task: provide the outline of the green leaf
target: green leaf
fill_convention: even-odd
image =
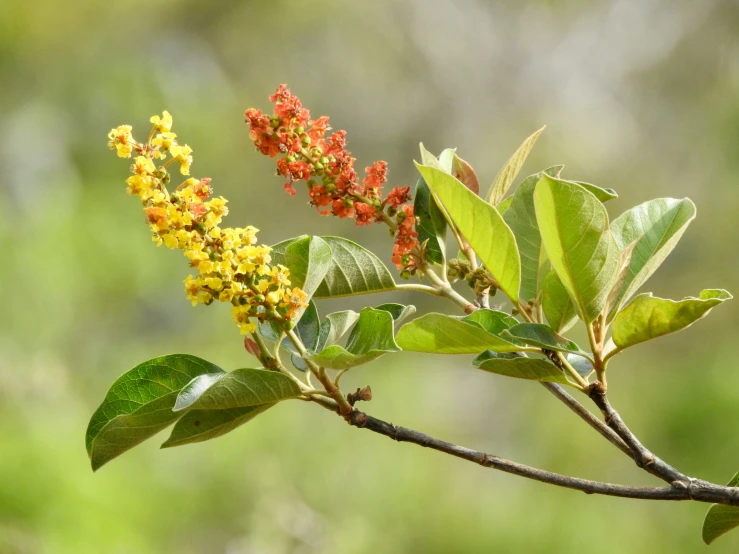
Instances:
[[[90,420],[86,435],[86,448],[94,470],[170,425],[183,414],[172,411],[180,390],[197,377],[204,374],[223,374],[222,370],[213,364],[197,357],[183,354],[175,354],[152,359],[137,366],[117,379]]]
[[[399,323],[416,312],[415,306],[411,305],[405,305],[397,303],[385,303],[375,307],[374,309],[386,311],[390,313],[395,323]]]
[[[526,139],[513,154],[506,163],[495,178],[486,198],[490,205],[497,206],[503,198],[516,177],[533,147],[536,141],[546,127],[544,126]]]
[[[511,205],[513,200],[513,196],[510,196],[499,203],[497,207],[498,211],[501,216],[504,216],[506,212],[507,212]]]
[[[333,369],[345,369],[366,363],[378,358],[386,353],[401,351],[393,338],[394,333],[393,318],[389,311],[368,307],[361,310],[357,323],[350,334],[345,347],[334,345],[327,346],[319,353],[309,352],[306,357],[311,361],[322,367]]]
[[[191,405],[209,388],[219,380],[226,375],[226,372],[213,373],[203,374],[196,377],[181,389],[178,394],[174,405],[172,411],[177,412],[187,408]]]
[[[596,196],[601,202],[605,202],[619,197],[615,190],[609,188],[605,189],[589,183],[580,181],[575,181],[576,184],[578,184]]]
[[[317,348],[320,338],[320,322],[318,312],[314,302],[312,300],[294,329],[296,334],[307,349],[313,349]],[[291,353],[291,362],[299,371],[307,371],[308,367],[293,344],[290,340],[283,340],[281,346],[286,347]]]
[[[521,277],[521,267],[515,236],[495,208],[478,197],[455,178],[437,169],[415,164],[432,191],[441,202],[448,214],[503,290],[513,302],[517,304]]]
[[[452,175],[453,165],[453,160],[455,155],[456,149],[445,149],[438,158],[426,149],[422,142],[419,145],[422,164],[428,166],[436,168],[448,174]]]
[[[439,165],[442,170],[451,175],[453,171],[454,158],[456,155],[456,149],[446,148],[448,149],[443,150],[438,159]]]
[[[529,301],[537,298],[540,285],[541,238],[535,212],[534,201],[534,191],[538,182],[545,173],[553,177],[557,177],[564,166],[557,165],[526,178],[511,197],[504,202],[510,201],[510,205],[503,216],[504,220],[511,229],[516,238],[521,258],[521,279],[520,298],[524,301]]]
[[[318,344],[315,350],[319,352],[327,345],[333,344],[337,341],[356,323],[359,318],[359,314],[351,310],[346,310],[333,313],[327,315],[325,320],[321,324],[320,335]]]
[[[684,329],[708,313],[710,309],[733,297],[727,291],[720,289],[709,289],[701,292],[697,298],[691,297],[678,301],[654,297],[649,293],[640,294],[627,306],[617,314],[613,322],[612,331],[612,338],[617,347],[621,349]]]
[[[169,438],[160,447],[167,448],[205,441],[220,437],[242,425],[276,404],[270,403],[253,406],[219,410],[191,410],[178,420],[173,429]]]
[[[183,391],[178,398],[175,409],[179,411],[187,409],[212,410],[233,409],[272,403],[282,400],[297,397],[301,395],[300,387],[294,381],[282,373],[270,370],[245,368],[236,370],[226,374],[206,388],[198,388],[199,396],[191,391]]]
[[[576,308],[561,280],[554,270],[550,270],[542,282],[542,309],[549,325],[557,332],[565,332],[571,328],[577,321],[577,313]]]
[[[417,182],[414,199],[414,214],[417,218],[416,229],[420,243],[426,242],[426,260],[440,265],[445,265],[445,248],[444,243],[446,234],[447,224],[445,217],[437,205],[425,181],[421,178]]]
[[[550,382],[565,384],[571,384],[566,378],[562,371],[553,364],[545,360],[518,356],[517,357],[499,356],[494,352],[490,352],[483,356],[479,356],[475,361],[475,365],[480,369],[501,375],[522,379]]]
[[[583,352],[576,343],[558,334],[550,327],[544,324],[532,323],[520,323],[502,332],[501,336],[513,341],[518,341],[533,346],[555,351],[578,353]]]
[[[517,352],[521,347],[485,330],[480,320],[468,321],[437,313],[430,313],[416,319],[403,326],[399,331],[396,338],[398,344],[403,350],[420,352],[444,354],[476,354],[486,350],[493,350],[497,352]],[[501,318],[497,323],[502,325],[505,321]],[[486,323],[490,325],[492,318]]]
[[[462,321],[473,324],[492,334],[497,335],[519,323],[515,318],[504,312],[490,309],[480,309],[462,318]]]
[[[566,357],[569,364],[582,376],[586,378],[591,374],[593,370],[593,366],[590,360],[580,355],[569,353]]]
[[[622,250],[635,242],[629,264],[629,271],[615,300],[613,313],[638,290],[641,286],[656,270],[674,248],[690,223],[695,218],[696,210],[695,205],[688,198],[680,200],[668,198],[650,200],[627,211],[613,221],[611,229],[618,245]]]
[[[286,266],[290,271],[290,280],[292,285],[300,288],[311,298],[322,282],[332,264],[332,251],[328,244],[321,237],[313,236],[303,236],[288,242],[285,246],[284,250],[280,250],[281,256],[277,253],[277,246],[274,247],[272,255],[273,260]]]
[[[313,296],[317,298],[332,298],[395,290],[395,285],[392,276],[384,264],[376,255],[352,241],[339,237],[322,237],[329,245],[331,249],[333,262],[321,285]]]
[[[295,326],[294,330],[297,335],[306,348],[311,349],[316,348],[318,344],[320,333],[320,322],[318,312],[315,303],[311,301],[308,307],[301,318]],[[290,341],[282,341],[290,350],[297,351]]]
[[[537,185],[534,194],[535,209],[543,243],[550,261],[573,301],[581,318],[589,324],[603,311],[607,296],[617,276],[619,256],[619,248],[609,229],[608,216],[604,206],[595,196],[580,185],[544,175]]]
[[[702,537],[704,542],[709,545],[717,538],[726,533],[739,526],[739,507],[717,504],[713,504],[709,508],[704,519],[702,531]],[[735,487],[739,486],[739,473],[737,473],[727,485],[729,487]]]

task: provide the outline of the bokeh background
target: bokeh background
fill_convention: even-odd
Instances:
[[[303,196],[286,197],[270,161],[255,153],[242,119],[245,107],[265,107],[277,83],[287,82],[315,115],[330,114],[334,128],[346,128],[360,168],[379,158],[390,162],[392,185],[413,184],[418,141],[435,151],[452,145],[474,165],[485,187],[521,140],[543,124],[549,125],[523,170],[527,174],[564,162],[565,176],[615,188],[622,196],[608,206],[613,215],[655,196],[692,197],[700,215],[647,290],[676,299],[715,286],[739,293],[739,4],[730,0],[505,1],[461,0],[295,1],[94,0],[3,0],[0,8],[0,553],[310,553],[589,552],[594,553],[703,552],[700,530],[706,504],[654,503],[582,495],[469,465],[456,459],[350,428],[317,407],[287,402],[220,440],[160,452],[160,435],[92,474],[82,441],[89,417],[116,376],[147,358],[179,351],[201,356],[229,369],[252,365],[225,306],[192,309],[181,294],[187,267],[179,254],[153,247],[137,202],[124,194],[127,163],[107,150],[105,134],[115,125],[128,122],[142,133],[150,115],[168,108],[175,116],[175,130],[195,149],[194,175],[212,177],[217,193],[229,198],[233,225],[255,224],[267,244],[304,233],[346,235],[389,259],[391,245],[383,228],[358,229],[345,221],[318,217]],[[538,386],[474,371],[466,358],[399,355],[351,371],[346,386],[372,385],[376,397],[366,409],[377,416],[529,464],[578,476],[635,484],[655,483]],[[634,348],[614,362],[610,375],[613,402],[648,446],[687,473],[723,483],[739,469],[739,359],[736,355],[739,306],[729,303],[688,331]],[[447,308],[416,294],[391,297],[425,310]],[[715,543],[713,552],[736,552],[739,532]],[[354,308],[390,300],[391,296],[354,299]],[[339,303],[319,305],[325,314]]]

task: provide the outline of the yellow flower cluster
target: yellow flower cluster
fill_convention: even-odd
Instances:
[[[219,226],[228,209],[224,197],[211,197],[210,179],[188,178],[170,193],[167,188],[170,182],[168,166],[177,162],[183,175],[189,175],[192,161],[192,148],[177,143],[177,135],[171,131],[173,117],[165,110],[161,118],[156,115],[151,118],[153,128],[146,143],[139,143],[132,137],[132,126],[123,125],[111,130],[108,136],[110,148],[123,158],[135,156],[131,168],[132,175],[126,180],[127,192],[140,198],[155,242],[168,248],[182,250],[198,274],[187,276],[184,290],[194,306],[200,303],[208,305],[215,300],[232,303],[233,319],[244,335],[257,330],[256,320],[275,320],[289,323],[299,310],[306,306],[306,294],[298,288],[290,288],[289,270],[281,265],[272,266],[269,246],[257,245],[256,228],[223,228]],[[163,160],[158,167],[154,160]]]

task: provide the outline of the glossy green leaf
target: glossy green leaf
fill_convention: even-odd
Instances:
[[[616,346],[621,349],[684,329],[708,313],[710,309],[733,297],[727,291],[720,289],[709,289],[701,292],[697,298],[691,297],[678,301],[654,297],[649,293],[641,294],[635,297],[633,301],[617,314],[612,324],[612,337]]]
[[[529,301],[537,298],[540,287],[540,265],[542,250],[541,239],[534,206],[534,189],[544,173],[557,178],[564,166],[557,165],[526,178],[509,198],[505,202],[510,201],[510,205],[503,215],[504,220],[511,229],[516,238],[521,260],[521,279],[520,298],[524,301]]]
[[[483,356],[478,356],[475,361],[475,365],[480,369],[501,375],[515,378],[557,383],[566,384],[571,384],[566,378],[562,371],[550,362],[542,359],[537,359],[520,356],[513,357],[496,355],[496,352],[490,352]]]
[[[621,294],[627,281],[631,275],[630,268],[631,258],[636,242],[634,242],[620,250],[617,276],[607,297],[604,309],[607,324],[609,325],[621,305]]]
[[[495,208],[478,197],[455,178],[437,169],[416,164],[416,166],[431,190],[441,202],[456,226],[475,251],[485,266],[497,281],[502,289],[514,303],[518,301],[521,276],[521,267],[515,236]]]
[[[425,181],[421,177],[416,184],[414,199],[414,214],[418,220],[415,228],[418,233],[418,239],[420,243],[426,243],[426,260],[440,265],[445,264],[445,248],[444,243],[446,234],[447,224],[445,217],[437,205]]]
[[[473,324],[492,334],[497,335],[519,323],[515,318],[505,312],[489,309],[479,309],[461,319],[462,321]]]
[[[544,324],[532,323],[520,323],[502,332],[501,336],[512,341],[518,341],[528,345],[534,346],[549,350],[565,352],[578,353],[582,352],[578,345],[572,341],[558,334],[550,327]]]
[[[620,248],[624,249],[634,243],[629,264],[629,271],[614,302],[615,312],[623,302],[627,301],[656,270],[674,248],[690,223],[695,218],[696,210],[695,205],[688,198],[680,200],[668,198],[662,198],[646,202],[627,211],[613,221],[610,228]]]
[[[712,543],[715,539],[739,526],[739,507],[717,504],[713,504],[709,508],[704,519],[702,530],[702,536],[703,540],[707,545]],[[726,486],[735,487],[739,486],[739,474],[738,472]]]
[[[162,444],[160,448],[168,448],[205,441],[220,437],[246,423],[276,404],[274,403],[220,410],[191,410],[178,420],[172,430],[170,437]]]
[[[405,305],[397,303],[385,303],[375,307],[374,309],[386,311],[391,314],[395,324],[398,324],[415,313],[417,309],[412,305]]]
[[[558,333],[567,331],[577,322],[577,311],[574,303],[570,297],[561,280],[554,270],[550,270],[542,282],[542,293],[541,298],[542,308],[547,321],[552,328]]]
[[[496,206],[501,202],[509,188],[512,184],[537,140],[546,127],[544,126],[526,139],[508,160],[495,178],[486,198],[491,205]]]
[[[473,322],[438,313],[430,313],[416,319],[403,326],[399,331],[396,339],[402,350],[431,353],[446,354],[476,354],[486,350],[492,350],[498,352],[516,352],[521,347],[485,330],[479,321]]]
[[[285,246],[281,256],[277,253],[278,247],[274,247],[272,257],[275,262],[285,265],[290,271],[290,277],[291,285],[301,288],[311,298],[322,282],[332,264],[332,252],[329,244],[320,237],[314,236],[303,236],[288,242]]]
[[[588,377],[593,371],[593,365],[590,360],[580,355],[568,353],[566,357],[569,364],[583,377]]]
[[[223,374],[222,370],[213,364],[197,357],[183,354],[175,354],[152,359],[137,366],[116,380],[91,418],[86,435],[86,448],[94,470],[170,425],[183,414],[172,411],[180,390],[197,377],[206,374]]]
[[[324,236],[319,238],[329,245],[331,252],[331,262],[321,284],[313,294],[314,298],[319,299],[350,296],[394,290],[395,286],[392,276],[387,268],[379,258],[373,253],[352,241],[341,237]],[[273,262],[285,265],[286,257],[286,250],[292,243],[307,238],[303,236],[281,242],[273,246],[272,255]]]
[[[181,394],[176,403],[176,410],[192,409],[207,410],[233,409],[272,403],[282,400],[297,397],[301,395],[300,389],[294,381],[285,375],[276,371],[261,369],[244,368],[227,373],[208,387],[201,390],[199,395],[194,394],[190,391],[186,394]]]
[[[438,158],[439,165],[442,170],[451,175],[453,172],[454,157],[456,156],[456,149],[448,148],[441,152]]]
[[[389,311],[367,307],[360,312],[360,317],[349,336],[345,347],[334,345],[327,346],[319,353],[311,352],[307,353],[307,359],[322,367],[334,369],[346,369],[372,361],[387,353],[401,351],[395,341],[394,332],[393,317]]]
[[[456,149],[446,149],[440,154],[438,158],[426,149],[422,143],[419,144],[422,164],[439,169],[451,175],[453,166],[453,159],[455,155]]]
[[[617,276],[619,256],[619,248],[609,229],[608,215],[602,203],[591,193],[578,184],[553,178],[544,175],[537,185],[534,194],[536,214],[546,252],[553,267],[573,301],[581,318],[588,323],[594,320],[604,308],[607,296]]]
[[[597,186],[590,183],[579,181],[574,182],[578,184],[596,196],[601,202],[605,202],[619,197],[615,190],[608,188],[602,188]]]
[[[309,349],[316,348],[319,342],[320,330],[320,322],[318,312],[315,303],[311,301],[308,307],[296,325],[294,331],[300,339],[304,346]],[[295,352],[295,348],[290,341],[287,340],[282,343],[286,345]]]
[[[325,320],[321,324],[319,341],[315,351],[319,352],[327,345],[333,344],[337,341],[356,323],[359,318],[359,314],[351,310],[344,310],[346,311],[335,312],[327,315]]]
[[[513,196],[509,196],[509,197],[500,202],[497,207],[498,211],[501,216],[504,216],[510,207],[513,201]]]
[[[226,372],[220,372],[218,373],[210,373],[197,376],[181,389],[173,406],[171,411],[178,412],[190,406],[210,387],[227,374]]]
[[[339,237],[322,237],[331,247],[333,263],[325,277],[323,282],[314,295],[315,298],[331,298],[395,290],[395,285],[392,276],[387,268],[379,258],[373,253],[350,240]]]

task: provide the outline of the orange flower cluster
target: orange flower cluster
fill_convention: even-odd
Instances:
[[[287,179],[284,188],[291,195],[295,194],[293,183],[300,180],[306,181],[311,202],[322,215],[334,215],[341,218],[354,218],[357,225],[368,225],[379,222],[387,223],[394,233],[395,241],[392,260],[400,270],[413,265],[410,254],[418,244],[413,207],[410,203],[410,187],[395,187],[383,200],[381,187],[387,180],[387,163],[380,160],[365,168],[365,176],[360,184],[354,165],[355,159],[346,148],[346,132],[341,130],[326,136],[330,129],[328,117],[322,116],[315,120],[310,119],[310,113],[283,83],[269,99],[274,103],[274,112],[271,116],[253,108],[246,110],[245,116],[251,130],[250,135],[258,151],[271,157],[280,157],[277,161],[277,173]]]

